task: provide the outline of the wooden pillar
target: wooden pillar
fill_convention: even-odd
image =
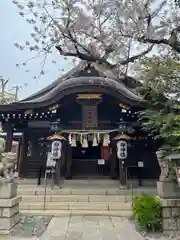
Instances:
[[[122,164],[122,160],[119,159],[118,162],[119,160],[118,164],[119,172],[119,178],[120,182],[122,185],[126,185],[127,184],[126,179],[126,170],[124,164]]]
[[[70,144],[68,143],[67,142],[67,147],[66,162],[66,179],[72,179],[72,149]]]
[[[60,161],[61,159],[60,163],[61,171],[61,177],[65,177],[65,173],[66,169],[65,171],[66,164],[67,152],[67,147],[68,143],[65,139],[62,143],[62,153]]]
[[[18,155],[17,164],[17,169],[19,177],[20,175],[20,167],[23,155],[22,157],[23,153],[24,141],[23,137],[24,139],[24,134],[22,134],[22,136],[20,140],[19,141]]]
[[[18,171],[19,177],[25,177],[25,166],[26,162],[25,161],[26,159],[25,158],[27,150],[28,141],[27,137],[27,133],[25,131],[23,134],[22,132],[22,137],[21,142],[20,151],[18,163]]]
[[[60,173],[61,169],[60,159],[58,159],[57,162],[55,170],[55,184],[59,186],[60,185],[61,171]]]
[[[114,140],[112,140],[111,145],[111,149],[110,164],[110,170],[112,179],[116,179],[117,177],[118,166],[117,165],[117,158],[116,145],[116,141]]]
[[[6,138],[5,147],[5,152],[10,152],[12,147],[13,135],[13,128],[12,124],[8,124],[10,125],[6,125],[6,129],[5,130],[7,134]]]
[[[64,178],[64,173],[66,153],[66,142],[64,139],[62,142],[62,150],[60,159],[57,160],[56,171],[56,177],[55,181],[58,186],[60,184],[60,180],[61,180],[63,176]]]

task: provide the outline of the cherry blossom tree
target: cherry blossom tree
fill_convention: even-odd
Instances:
[[[32,37],[24,43],[15,43],[15,46],[21,50],[27,49],[36,53],[36,56],[44,56],[44,60],[42,65],[41,74],[44,74],[44,68],[47,57],[50,55],[55,47],[64,58],[71,57],[74,59],[79,59],[91,61],[95,61],[105,67],[113,70],[118,74],[127,73],[129,64],[133,64],[137,60],[143,56],[149,54],[156,45],[157,48],[170,49],[180,54],[180,42],[179,38],[180,26],[180,17],[179,10],[176,6],[174,1],[162,0],[70,0],[12,0],[19,10],[19,15],[23,17],[27,22],[33,26],[33,31],[30,35]]]
[[[180,0],[174,0],[176,5],[176,6],[180,6]]]

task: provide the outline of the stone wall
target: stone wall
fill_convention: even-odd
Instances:
[[[9,234],[10,233],[12,228],[20,221],[19,208],[19,202],[21,201],[21,197],[18,197],[17,194],[17,184],[15,183],[0,183],[0,235],[7,234]]]
[[[179,231],[180,233],[180,199],[162,199],[162,204],[163,210],[162,208],[163,218],[163,231],[171,234],[172,233],[176,232],[174,231]]]
[[[158,181],[157,184],[157,191],[159,196],[160,196],[162,204],[162,212],[163,216],[162,223],[163,232],[169,234],[171,234],[178,231],[180,232],[180,189],[176,182],[170,181]]]

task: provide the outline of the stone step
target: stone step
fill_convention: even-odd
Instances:
[[[132,216],[132,212],[131,210],[127,211],[122,210],[120,211],[111,211],[93,210],[56,210],[44,210],[46,211],[40,210],[21,210],[20,212],[23,214],[29,215],[44,216],[53,216],[57,217],[82,216],[107,216],[124,217],[130,217]]]
[[[104,195],[106,196],[100,195],[46,195],[46,201],[49,202],[121,202],[130,201],[132,200],[131,196],[115,195]],[[44,200],[44,196],[42,195],[36,195],[34,196],[33,197],[33,202],[43,202]],[[32,202],[32,195],[22,195],[22,201],[25,202]]]
[[[133,191],[130,189],[111,188],[107,189],[102,188],[96,189],[90,189],[86,188],[82,189],[64,188],[58,189],[60,188],[56,188],[50,189],[52,188],[47,188],[47,195],[104,195],[102,196],[109,195],[130,195],[128,196],[135,195],[140,195],[145,193],[147,194],[156,195],[156,190],[154,189],[134,189],[134,191]],[[39,188],[36,187],[32,188],[28,188],[20,187],[22,188],[18,188],[18,195],[44,195],[45,190],[44,189],[43,187]]]
[[[125,194],[125,190],[117,189],[78,189],[64,188],[60,189],[58,188],[50,189],[52,188],[47,188],[47,195],[84,195],[120,195],[118,194],[123,195]],[[44,195],[45,190],[43,189],[45,188],[23,188],[25,189],[20,188],[22,189],[18,189],[18,194],[21,195]]]
[[[82,202],[70,202],[72,203],[64,202],[47,202],[46,204],[46,208],[44,209],[51,210],[84,210],[89,211],[93,210],[108,211],[121,211],[121,210],[125,211],[129,211],[132,209],[132,205],[131,202],[118,202],[120,203],[114,202],[107,203],[93,202],[86,203]],[[43,202],[21,202],[20,205],[20,210],[43,210]]]
[[[61,179],[61,181],[65,187],[73,187],[71,186],[80,187],[85,186],[89,187],[89,185],[95,187],[100,186],[111,187],[119,187],[120,183],[119,180],[115,180],[103,178],[103,179],[84,178],[82,179],[72,179],[74,180]],[[27,185],[25,186],[30,186],[34,185],[34,187],[37,183],[37,178],[31,178],[27,179],[20,179],[16,181],[22,186]],[[142,179],[142,184],[146,187],[155,187],[156,189],[156,184],[157,180],[153,179]],[[138,185],[139,183],[137,179],[131,179],[131,183],[132,183],[134,187],[138,187],[140,185]],[[42,183],[44,183],[44,179],[42,177]]]
[[[84,179],[75,179],[71,180],[65,179],[61,179],[61,183],[62,183],[67,186],[70,185],[70,186],[85,185],[93,185],[98,186],[96,185],[114,186],[114,185],[116,186],[120,184],[119,180],[105,179],[107,178],[99,179],[88,179],[82,178]],[[18,179],[17,181],[19,185],[36,185],[37,183],[37,178],[32,178],[34,179]],[[44,178],[41,178],[41,182],[43,185],[44,181]]]

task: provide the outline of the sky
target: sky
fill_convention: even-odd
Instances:
[[[17,68],[16,65],[17,63],[21,63],[25,61],[33,56],[31,52],[26,51],[21,51],[14,46],[14,42],[22,43],[26,40],[31,40],[30,34],[32,31],[31,27],[22,17],[18,15],[18,10],[16,6],[12,2],[12,0],[0,0],[0,27],[1,31],[0,38],[0,76],[2,76],[6,79],[10,79],[8,88],[10,89],[18,85],[23,88],[19,91],[19,99],[25,98],[46,86],[56,79],[61,73],[57,70],[62,67],[66,73],[72,66],[71,62],[65,61],[55,50],[54,53],[47,63],[45,75],[41,76],[41,78],[37,80],[32,78],[40,72],[40,64],[43,59],[38,59],[31,61],[28,67],[29,73],[27,73],[25,68]],[[58,61],[56,65],[52,64],[52,60]]]

